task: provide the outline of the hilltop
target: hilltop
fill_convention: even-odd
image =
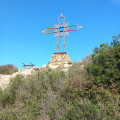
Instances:
[[[0,86],[3,91],[9,84],[10,80],[11,79],[15,77],[15,76],[21,74],[19,75],[27,76],[32,74],[37,71],[41,69],[44,69],[46,66],[45,65],[41,67],[29,68],[23,69],[17,72],[14,72],[14,73],[10,75],[6,75],[0,74]]]
[[[38,68],[28,69],[24,69],[19,73],[27,73],[25,74],[18,74],[13,78],[11,78],[8,86],[3,90],[5,91],[0,90],[0,120],[8,120],[12,119],[17,120],[28,120],[26,119],[35,120],[83,120],[81,119],[88,120],[120,120],[120,44],[119,40],[120,36],[115,37],[114,35],[112,44],[102,44],[98,47],[95,47],[92,54],[90,56],[86,56],[81,62],[72,63],[67,72],[61,69],[52,69],[49,67],[45,66],[42,69]],[[34,73],[33,70],[34,69]]]
[[[35,74],[35,72],[42,70],[47,70],[49,68],[53,70],[58,70],[56,69],[62,70],[66,72],[68,71],[69,67],[73,66],[72,65],[72,62],[69,56],[65,54],[53,54],[51,57],[50,61],[49,61],[48,65],[44,65],[40,67],[36,67],[23,69],[18,71],[17,68],[12,65],[9,65],[1,66],[1,73],[5,73],[4,74],[0,74],[0,86],[3,91],[9,84],[10,80],[11,79],[15,77],[15,76],[19,74],[25,76],[25,77],[29,75]]]

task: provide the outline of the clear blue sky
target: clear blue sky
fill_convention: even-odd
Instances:
[[[66,47],[67,53],[71,58],[73,62],[81,60],[82,58],[91,53],[95,46],[99,46],[102,43],[110,43],[112,40],[112,36],[120,34],[120,0],[0,0],[0,65],[10,64],[14,64],[16,66],[20,69],[22,68],[22,61],[26,64],[33,63],[36,67],[48,64],[51,56],[55,51],[58,37],[54,37],[54,34],[48,35],[41,31],[50,27],[54,27],[54,24],[58,24],[58,18],[61,12],[65,17],[65,23],[69,22],[69,25],[75,24],[82,25],[83,28],[76,32],[69,32],[70,36],[66,36]]]

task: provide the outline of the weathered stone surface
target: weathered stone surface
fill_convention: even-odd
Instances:
[[[0,74],[0,87],[2,90],[9,84],[10,78],[11,75],[4,75]]]
[[[0,74],[0,88],[3,90],[7,87],[9,83],[11,78],[13,78],[18,74],[22,74],[20,75],[26,76],[30,75],[35,72],[39,70],[44,69],[48,66],[45,65],[41,67],[28,68],[24,69],[23,69],[19,71],[14,73],[11,75],[4,75]]]
[[[53,54],[51,57],[49,62],[48,65],[51,69],[55,69],[60,68],[63,70],[67,71],[70,66],[71,68],[72,62],[70,56],[69,56],[65,54]]]
[[[40,67],[36,67],[23,69],[17,72],[12,74],[13,75],[4,75],[0,74],[0,88],[3,90],[8,86],[11,78],[13,78],[18,74],[20,74],[26,76],[30,75],[37,71],[41,70],[45,69],[44,70],[48,68],[49,66],[50,68],[55,70],[56,69],[60,69],[66,71],[68,71],[69,67],[73,66],[72,65],[72,62],[70,57],[68,55],[64,54],[53,54],[51,57],[51,58],[48,65],[44,65]]]

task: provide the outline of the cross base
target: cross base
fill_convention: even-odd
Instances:
[[[68,71],[69,67],[73,66],[72,65],[72,62],[70,56],[67,55],[66,52],[57,52],[59,53],[54,53],[51,57],[49,62],[48,65],[51,69],[58,69],[66,71]]]

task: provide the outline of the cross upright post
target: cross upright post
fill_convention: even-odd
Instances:
[[[82,26],[76,25],[67,25],[70,23],[64,23],[65,19],[66,18],[62,15],[64,14],[60,14],[60,17],[59,15],[58,20],[59,24],[54,26],[56,27],[54,28],[48,28],[44,30],[46,31],[41,31],[47,34],[50,34],[55,33],[55,37],[58,36],[58,39],[55,53],[53,54],[66,54],[66,51],[65,38],[66,35],[70,35],[67,33],[70,31],[78,31],[81,27],[82,29]],[[60,44],[60,40],[61,42],[61,52],[60,50],[60,46],[59,48]]]

